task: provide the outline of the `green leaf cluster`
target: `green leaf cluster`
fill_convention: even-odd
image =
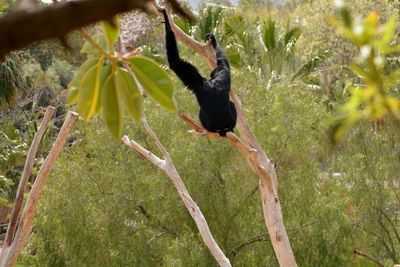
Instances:
[[[400,99],[395,96],[395,87],[398,83],[397,81],[400,74],[400,70],[387,71],[387,58],[400,52],[400,45],[396,42],[397,16],[391,16],[385,24],[381,24],[378,12],[372,12],[363,19],[358,17],[352,18],[350,11],[347,8],[343,7],[339,9],[341,20],[332,19],[331,22],[337,29],[340,34],[351,40],[358,50],[358,55],[350,66],[350,69],[356,74],[360,81],[355,85],[350,85],[349,89],[351,96],[347,102],[339,110],[340,114],[337,119],[334,127],[333,136],[334,141],[338,141],[351,126],[358,121],[364,119],[374,121],[380,120],[388,114],[400,120]]]
[[[103,34],[94,37],[86,36],[87,41],[83,46],[81,53],[88,54],[88,58],[80,67],[69,85],[69,91],[68,104],[71,105],[77,103],[77,111],[87,122],[95,115],[102,114],[103,120],[114,137],[120,139],[123,123],[123,117],[124,111],[138,123],[143,116],[143,106],[142,91],[146,92],[156,101],[170,111],[175,111],[176,107],[173,97],[173,88],[172,83],[167,72],[152,60],[146,57],[139,55],[129,58],[127,58],[115,51],[113,45],[117,41],[119,33],[119,20],[116,18],[109,22],[102,22]]]

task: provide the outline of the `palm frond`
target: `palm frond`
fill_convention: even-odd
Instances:
[[[323,63],[328,59],[330,58],[331,54],[329,51],[324,51],[324,52],[314,57],[310,60],[301,66],[297,72],[292,76],[292,79],[301,78],[305,77],[309,75],[313,72]]]

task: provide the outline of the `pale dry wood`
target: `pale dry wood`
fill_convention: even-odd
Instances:
[[[146,131],[153,141],[165,159],[163,160],[152,153],[133,140],[130,140],[128,136],[124,136],[122,139],[123,143],[138,153],[153,164],[165,172],[170,178],[190,214],[194,220],[199,230],[201,236],[204,242],[220,266],[226,267],[231,266],[229,259],[224,254],[213,237],[206,220],[200,209],[196,203],[191,197],[178,172],[177,171],[169,154],[156,135],[149,126],[146,120],[142,119],[142,124]]]
[[[61,152],[78,118],[77,114],[73,112],[69,112],[57,137],[37,176],[30,192],[29,197],[26,203],[14,238],[10,246],[3,248],[0,258],[0,267],[7,267],[14,266],[17,259],[20,254],[25,243],[32,229],[33,218],[35,214],[37,202],[43,190],[45,182],[48,180],[49,175],[55,164],[56,160]]]
[[[185,122],[195,130],[190,130],[189,132],[194,135],[198,135],[205,136],[211,138],[220,138],[220,135],[217,133],[210,132],[205,129],[198,123],[192,119],[187,115],[183,112],[181,111],[177,113],[184,122]]]
[[[129,147],[134,150],[142,156],[147,160],[157,167],[165,171],[166,169],[166,161],[161,159],[149,151],[133,140],[130,140],[128,136],[124,135],[122,139],[122,142]]]
[[[46,110],[45,114],[39,127],[35,135],[27,155],[22,175],[19,183],[16,198],[12,210],[3,247],[6,247],[10,245],[13,239],[15,232],[17,224],[18,218],[23,201],[24,195],[26,188],[35,160],[39,145],[48,125],[52,118],[55,111],[55,107],[49,106]]]
[[[210,132],[205,129],[196,121],[186,114],[184,112],[180,111],[178,114],[183,121],[185,122],[195,130],[189,130],[188,132],[194,135],[202,136],[210,138],[224,138],[219,135],[219,134],[214,132]],[[244,154],[248,154],[249,158],[253,159],[254,160],[257,154],[257,150],[249,146],[240,139],[237,135],[232,132],[227,132],[226,137],[238,150]]]
[[[231,89],[230,96],[235,105],[238,116],[236,125],[244,144],[251,148],[256,150],[256,155],[241,150],[245,157],[250,167],[260,178],[260,191],[262,203],[264,219],[270,236],[274,251],[280,266],[297,266],[295,259],[286,230],[284,226],[280,202],[278,195],[278,185],[277,178],[274,166],[271,160],[269,159],[248,125],[241,102],[235,91]],[[216,66],[216,62],[215,53],[210,52],[211,47],[210,44],[200,45],[176,26],[171,18],[169,13],[169,20],[177,39],[192,49],[206,60],[213,70]]]

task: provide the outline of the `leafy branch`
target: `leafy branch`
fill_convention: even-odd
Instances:
[[[349,39],[356,47],[358,51],[358,55],[350,66],[350,69],[358,76],[361,81],[361,85],[349,85],[351,95],[348,101],[339,110],[339,115],[334,126],[333,137],[334,141],[338,141],[351,126],[360,120],[368,120],[377,121],[388,115],[400,120],[400,99],[395,96],[395,87],[398,83],[398,78],[400,74],[400,69],[391,72],[387,71],[388,57],[400,53],[400,45],[394,41],[398,22],[396,16],[392,16],[386,24],[380,24],[380,18],[378,12],[372,12],[364,18],[353,18],[346,7],[340,7],[339,11],[341,20],[332,19],[331,22],[337,29],[339,33]]]
[[[140,122],[143,116],[143,100],[141,95],[143,90],[151,97],[170,111],[175,111],[176,107],[173,97],[173,88],[172,83],[166,71],[149,58],[142,56],[137,52],[128,56],[121,55],[114,49],[114,45],[118,37],[120,28],[119,26],[119,20],[116,16],[113,20],[102,22],[102,29],[103,33],[99,35],[91,36],[83,30],[80,30],[81,35],[86,41],[82,48],[81,53],[88,54],[89,58],[81,66],[78,70],[74,78],[69,85],[69,91],[68,104],[71,105],[77,103],[77,110],[88,122],[93,116],[101,114],[107,127],[116,139],[121,138],[121,131],[123,123],[123,111],[127,110],[129,116],[133,118],[136,122]]]

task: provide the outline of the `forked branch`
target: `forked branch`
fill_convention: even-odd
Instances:
[[[145,119],[142,119],[142,125],[165,159],[161,159],[157,156],[143,147],[132,139],[131,141],[127,135],[123,136],[122,142],[130,148],[135,151],[157,167],[166,172],[166,173],[170,178],[179,194],[187,209],[194,220],[198,228],[204,242],[220,266],[226,267],[231,266],[229,259],[224,254],[214,239],[204,216],[194,200],[191,197],[178,172],[177,171],[169,154],[156,135],[150,127]]]
[[[189,132],[194,135],[198,135],[211,138],[221,138],[221,137],[218,133],[210,132],[205,129],[196,121],[183,112],[179,112],[178,114],[183,121],[193,128],[194,129],[189,131]],[[240,152],[244,154],[251,159],[255,160],[257,150],[253,148],[252,148],[242,141],[237,135],[232,132],[227,132],[226,137]]]
[[[244,111],[239,98],[232,88],[230,96],[235,105],[238,114],[237,123],[237,128],[240,134],[240,139],[231,134],[227,135],[228,139],[244,154],[250,167],[260,178],[260,190],[262,201],[263,212],[266,225],[270,236],[274,251],[280,266],[297,266],[283,221],[281,207],[278,195],[278,184],[274,165],[268,157],[252,132],[245,117]],[[215,54],[210,44],[201,44],[186,34],[175,25],[169,13],[169,20],[177,39],[192,49],[206,60],[213,70],[216,66],[216,61]],[[215,137],[208,132],[204,133],[195,123],[189,121],[181,116],[182,119],[194,128],[196,132],[209,137]],[[249,153],[249,148],[255,152]],[[158,9],[159,7],[155,2],[155,5]],[[246,145],[248,149],[243,149]]]

